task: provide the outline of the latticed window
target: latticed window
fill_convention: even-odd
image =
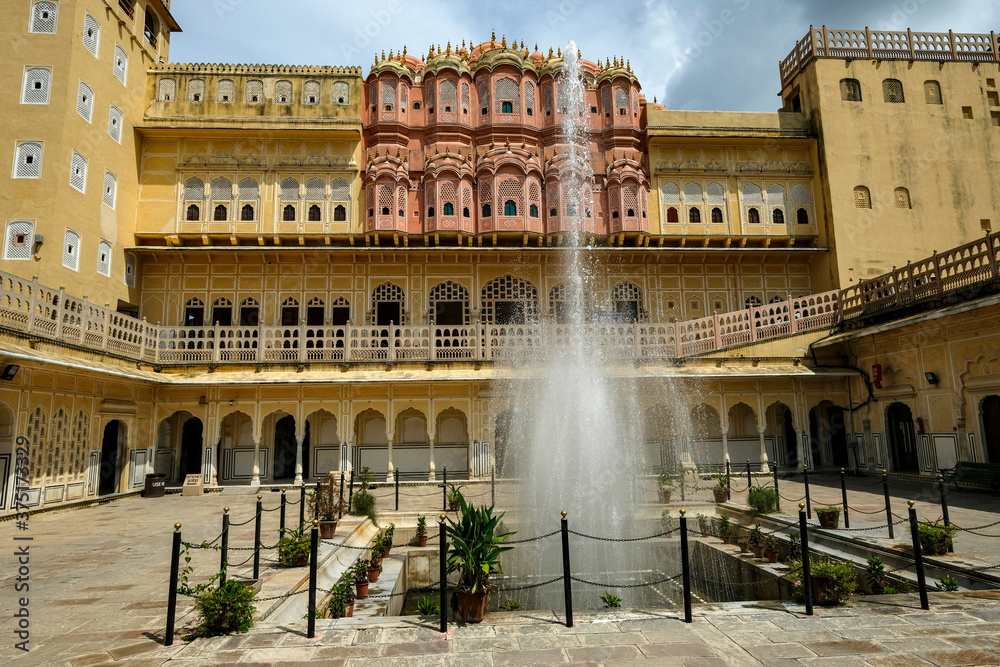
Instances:
[[[74,446],[75,452],[71,462],[75,462],[75,468],[69,468],[68,472],[82,473],[85,470],[87,462],[86,454],[89,448],[89,421],[86,413],[81,409],[74,421],[71,432],[70,441]]]
[[[870,192],[868,188],[864,186],[856,186],[854,189],[854,199],[855,207],[861,209],[871,209],[871,201]]]
[[[862,101],[862,94],[860,82],[858,80],[851,78],[845,78],[840,81],[840,87],[842,99],[844,101]]]
[[[487,178],[481,178],[479,184],[479,201],[484,204],[488,204],[492,203],[492,182]]]
[[[320,85],[318,81],[307,81],[304,86],[303,101],[304,104],[318,104],[320,95]]]
[[[158,82],[158,92],[157,99],[160,101],[172,101],[176,99],[176,81],[172,78],[161,78]]]
[[[79,254],[81,242],[81,237],[79,233],[70,229],[66,229],[64,237],[62,266],[74,270],[78,270],[79,262]]]
[[[204,197],[204,183],[201,178],[193,177],[188,179],[185,183],[184,197],[185,201],[202,201]]]
[[[255,212],[257,208],[259,200],[259,187],[257,181],[250,178],[240,180],[238,193],[241,210],[241,220],[246,221],[251,221],[255,219]]]
[[[392,320],[394,324],[405,325],[405,313],[406,307],[404,290],[398,285],[391,283],[382,283],[373,290],[372,295],[372,317],[371,324],[375,325],[379,324],[378,317],[380,310],[380,304],[398,304],[398,309],[392,315],[398,315],[399,321]]]
[[[26,178],[35,179],[40,178],[42,165],[43,149],[42,144],[37,142],[23,142],[18,144],[15,153],[15,160],[13,178]]]
[[[662,185],[660,189],[661,201],[665,204],[671,204],[676,205],[680,203],[680,191],[678,185],[673,182],[667,182]]]
[[[482,314],[487,323],[512,323],[532,321],[537,320],[538,308],[538,297],[537,288],[531,283],[526,280],[508,274],[494,279],[488,282],[483,286],[481,294]]]
[[[31,444],[31,451],[36,452],[43,452],[46,441],[47,431],[47,422],[46,413],[42,407],[36,407],[29,417],[25,431],[25,435],[29,440]],[[38,457],[29,457],[29,474],[37,481],[41,479],[42,470],[40,465],[42,457]]]
[[[35,3],[32,7],[32,11],[30,28],[30,32],[35,33],[56,34],[57,13],[58,9],[56,3],[48,0],[43,0]]]
[[[334,104],[345,105],[350,103],[350,91],[349,84],[343,81],[339,81],[333,83],[333,94],[332,98]]]
[[[331,184],[331,197],[332,201],[339,202],[350,201],[350,187],[348,182],[342,178],[337,178]]]
[[[469,84],[467,82],[463,82],[461,88],[461,102],[463,113],[467,113],[471,105],[471,93]]]
[[[98,22],[90,13],[85,14],[83,37],[83,42],[88,51],[97,58],[99,52],[100,27]]]
[[[51,79],[51,69],[43,67],[28,68],[25,72],[21,104],[48,104],[49,100]]]
[[[767,196],[768,206],[771,210],[772,223],[777,224],[784,224],[785,216],[784,212],[786,195],[785,190],[781,185],[775,184],[770,184],[767,189]]]
[[[408,102],[408,87],[402,80],[400,83],[400,108],[401,112],[405,113]]]
[[[284,104],[292,102],[292,83],[287,80],[278,80],[275,85],[275,92],[274,96],[275,102]]]
[[[605,88],[602,92],[602,100],[604,112],[606,116],[610,115],[611,111],[611,93],[609,88]]]
[[[110,276],[111,264],[111,244],[105,240],[102,239],[99,244],[98,251],[97,272],[105,276]]]
[[[687,204],[696,205],[701,205],[703,202],[703,192],[700,184],[692,182],[688,182],[684,187],[684,199]]]
[[[63,408],[59,408],[53,415],[50,432],[50,439],[47,446],[43,450],[45,458],[45,474],[53,479],[66,473],[66,455],[69,444],[69,416]]]
[[[433,184],[426,188],[425,193],[425,204],[427,208],[427,213],[428,217],[434,217],[435,213],[436,196],[435,187]]]
[[[626,216],[631,217],[636,216],[637,200],[637,189],[633,186],[626,186],[623,192],[623,203]]]
[[[229,219],[228,212],[228,208],[232,199],[233,190],[231,181],[225,178],[218,178],[212,181],[211,190],[211,200],[214,221],[225,221]]]
[[[631,282],[626,281],[616,285],[612,291],[612,301],[631,301],[642,302],[642,291],[637,285]]]
[[[113,106],[110,107],[109,114],[109,118],[108,133],[115,141],[120,143],[122,135],[123,116],[120,110]]]
[[[455,183],[448,181],[446,181],[441,184],[440,189],[441,200],[443,209],[443,215],[454,215],[454,210],[457,197],[457,189]]]
[[[429,294],[429,316],[431,321],[437,324],[456,324],[469,325],[471,320],[470,299],[468,290],[462,285],[449,280],[439,284],[432,288]]]
[[[488,79],[482,78],[478,84],[477,88],[479,103],[483,115],[487,114],[490,107],[490,88]]]
[[[797,184],[792,186],[791,191],[791,202],[793,207],[808,211],[812,204],[812,197],[809,188],[802,184]],[[806,213],[806,224],[808,221],[808,213]],[[800,218],[798,222],[802,222],[801,216],[796,216]]]
[[[395,83],[388,81],[383,81],[381,84],[381,100],[382,108],[391,112],[395,107],[396,103],[396,92]]]
[[[903,187],[894,188],[894,199],[896,208],[906,209],[910,209],[911,207],[910,197],[908,189]]]
[[[904,103],[903,88],[901,82],[895,79],[884,79],[882,86],[883,90],[884,102],[889,103]]]
[[[749,183],[742,188],[743,201],[744,205],[755,206],[763,206],[763,201],[762,191],[759,185]]]
[[[365,188],[366,192],[366,201],[368,212],[368,216],[374,216],[375,190],[374,185],[370,185]]]
[[[929,80],[924,82],[925,102],[928,104],[943,104],[942,94],[940,85],[938,81]]]
[[[252,79],[246,82],[245,91],[245,99],[246,103],[261,103],[264,101],[263,88],[263,84],[262,80]]]
[[[392,187],[385,185],[379,186],[378,195],[378,206],[380,215],[392,215],[391,210],[393,206],[393,202]]]
[[[553,103],[553,93],[551,85],[546,84],[542,89],[543,103],[546,115],[551,115]]]
[[[79,153],[74,151],[71,158],[70,181],[70,185],[82,193],[85,193],[87,174],[87,161],[85,157]]]
[[[504,202],[504,215],[517,215],[517,211],[522,209],[523,205],[523,196],[521,183],[513,178],[506,178],[498,184],[498,200]],[[508,213],[508,210],[513,210],[513,213]]]
[[[503,109],[503,102],[507,102],[509,106],[507,113],[520,112],[520,98],[518,84],[513,78],[506,77],[497,81],[495,85],[495,112],[501,113]]]
[[[128,57],[125,51],[120,45],[116,45],[115,54],[113,65],[113,72],[115,77],[119,80],[122,85],[126,85],[128,62]]]
[[[125,254],[124,279],[124,283],[129,287],[135,287],[136,281],[136,259],[134,255],[130,254]]]
[[[458,104],[457,95],[457,87],[455,82],[446,80],[441,83],[440,92],[440,100],[443,111],[448,112],[454,111]]]
[[[188,102],[200,102],[204,100],[205,88],[205,81],[202,79],[190,79],[187,84],[187,98]]]
[[[299,195],[299,185],[297,179],[287,178],[281,181],[281,202],[297,202]]]
[[[432,112],[436,105],[436,82],[433,80],[427,83],[425,91],[426,95],[426,103],[429,110]]]
[[[406,188],[402,185],[397,188],[397,202],[398,214],[401,219],[406,216]]]
[[[89,123],[91,122],[93,106],[93,91],[87,83],[80,81],[78,88],[77,107],[77,113]]]
[[[622,87],[617,87],[615,90],[615,106],[619,115],[626,115],[629,107],[629,95],[627,90]]]
[[[633,112],[637,114],[638,112],[639,102],[638,95],[637,91],[633,90],[631,94],[632,100]]]
[[[306,201],[325,201],[325,184],[323,180],[317,178],[313,178],[306,182]]]
[[[525,103],[526,111],[529,116],[533,114],[535,107],[535,91],[534,84],[529,81],[525,83]]]
[[[372,108],[374,111],[377,107],[378,101],[378,86],[377,82],[373,82],[369,88],[369,92]]]
[[[27,260],[31,258],[33,241],[34,225],[31,221],[13,221],[8,223],[4,246],[4,260]]]
[[[228,103],[234,100],[235,85],[233,79],[223,79],[218,82],[217,89],[217,102]]]
[[[470,188],[466,187],[463,190],[463,210],[462,215],[466,218],[470,217],[471,213],[472,203],[472,192]]]

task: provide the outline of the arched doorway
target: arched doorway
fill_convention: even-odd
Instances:
[[[375,409],[369,408],[358,415],[355,419],[355,429],[356,445],[354,453],[354,467],[359,470],[365,466],[369,467],[376,479],[383,480],[386,476],[388,465],[388,433],[385,415]]]
[[[980,411],[982,420],[984,448],[988,462],[993,463],[1000,463],[1000,396],[992,395],[985,398],[980,405]]]
[[[765,438],[772,438],[774,442],[774,462],[778,465],[793,467],[798,467],[798,459],[797,438],[790,409],[785,403],[777,402],[770,405],[766,412],[766,425]]]
[[[677,448],[677,437],[674,416],[668,407],[661,404],[650,407],[645,411],[644,426],[645,454],[645,464],[654,468],[666,467],[671,468],[677,467],[679,463]]]
[[[900,472],[919,472],[919,465],[914,428],[911,410],[907,405],[898,402],[890,405],[886,412],[887,434],[892,465],[892,470]]]
[[[755,464],[761,462],[761,447],[760,434],[758,430],[756,413],[750,406],[742,402],[738,402],[729,409],[728,416],[727,447],[733,467],[743,465],[746,460]]]
[[[699,465],[709,464],[723,466],[725,462],[725,453],[723,449],[721,423],[718,411],[712,406],[702,403],[693,408],[690,415],[691,437],[691,445],[693,460]]]
[[[108,495],[117,491],[121,461],[121,448],[124,431],[124,427],[119,420],[112,420],[105,426],[102,443],[99,485],[99,495]]]
[[[13,502],[8,498],[13,488],[13,469],[15,464],[14,449],[14,412],[5,404],[0,401],[0,511]]]
[[[203,450],[203,424],[199,418],[193,417],[183,422],[182,431],[179,476],[181,483],[188,474],[201,474],[202,470]]]
[[[507,453],[509,449],[511,436],[513,435],[513,414],[511,410],[506,410],[499,413],[495,419],[494,442],[494,454],[497,477],[507,477],[511,476],[512,471],[508,470],[509,464],[507,457]]]
[[[275,422],[274,435],[274,443],[273,450],[274,454],[273,475],[273,481],[294,478],[297,444],[295,436],[295,419],[290,415],[286,415]]]
[[[810,410],[809,416],[810,426],[810,449],[811,467],[816,468],[828,462],[834,466],[847,468],[850,464],[848,455],[846,426],[845,421],[845,410],[828,401],[824,401]]]

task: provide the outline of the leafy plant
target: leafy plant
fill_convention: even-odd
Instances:
[[[874,592],[885,589],[886,570],[883,562],[876,554],[870,554],[867,558],[867,563],[865,576],[870,589]]]
[[[826,604],[837,605],[844,604],[856,590],[856,577],[853,565],[824,556],[810,561],[811,576],[814,582],[818,579],[828,579],[826,590],[827,600]],[[793,595],[797,601],[801,601],[805,598],[802,588],[802,560],[788,561],[789,572],[784,576],[794,582]]]
[[[954,536],[957,532],[957,528],[953,526],[946,526],[940,523],[940,521],[936,521],[932,524],[922,523],[918,524],[918,539],[923,553],[927,555],[942,555],[946,554]]]
[[[494,506],[476,508],[460,497],[460,515],[457,521],[449,518],[447,531],[450,541],[447,566],[449,572],[459,571],[458,590],[470,592],[488,591],[490,586],[490,575],[502,575],[500,555],[514,547],[502,545],[503,541],[514,533],[498,533],[498,525],[504,513],[494,516]]]
[[[287,530],[279,539],[277,547],[279,565],[283,567],[290,567],[299,566],[303,558],[308,559],[311,549],[311,535],[305,531],[305,527]]]
[[[717,525],[719,536],[729,536],[732,532],[731,518],[727,514],[723,514],[718,517]]]
[[[419,538],[427,536],[427,531],[426,516],[418,516],[417,519],[416,532],[416,536]]]
[[[775,489],[761,485],[749,487],[748,500],[748,504],[756,511],[763,514],[774,512],[777,510],[779,498]]]
[[[748,543],[753,546],[756,547],[762,546],[764,541],[764,536],[759,523],[758,523],[749,531],[748,538]]]
[[[826,507],[815,508],[816,514],[834,514],[839,515],[841,511],[841,508],[837,506],[830,506]]]
[[[233,579],[229,579],[221,587],[202,590],[196,597],[196,605],[201,621],[197,629],[198,636],[206,637],[237,633],[245,633],[252,627],[255,610],[253,601],[257,591]]]
[[[664,530],[665,531],[669,531],[674,529],[674,518],[670,515],[669,510],[664,510],[661,515],[661,524]]]
[[[323,521],[330,521],[337,520],[346,507],[346,503],[334,493],[334,489],[333,484],[323,484],[321,483],[318,490],[312,491],[307,498],[307,506],[310,514]]]
[[[777,537],[773,534],[768,534],[764,536],[764,546],[766,550],[771,551],[777,551],[779,544]]]
[[[367,566],[369,570],[375,570],[381,572],[383,568],[381,564],[381,554],[379,551],[373,550],[370,557],[367,562],[368,564]]]
[[[801,545],[801,537],[798,531],[791,531],[788,536],[789,540],[789,547],[788,545],[789,553],[788,560],[793,561],[796,559],[800,559],[802,554]]]
[[[364,558],[359,558],[353,566],[351,570],[353,576],[353,580],[356,585],[368,583],[368,567],[369,561]]]
[[[729,489],[730,477],[728,474],[723,473],[716,476],[716,484],[712,488],[713,492],[720,493],[727,493]]]
[[[182,543],[183,549],[181,553],[185,563],[185,567],[179,572],[178,579],[177,594],[193,597],[213,586],[216,581],[224,574],[225,570],[221,571],[215,575],[208,581],[192,586],[189,582],[189,576],[193,569],[190,565],[191,560],[190,549],[190,543]],[[201,548],[208,548],[211,546],[207,542],[203,542]]]
[[[697,513],[696,518],[698,525],[701,530],[707,529],[710,525],[710,520],[707,515],[702,513]]]
[[[419,601],[416,608],[419,614],[426,616],[436,615],[440,613],[440,605],[432,597],[424,596]]]
[[[447,483],[446,500],[450,510],[458,510],[461,506],[464,497],[460,490],[465,487],[454,483]]]
[[[661,469],[657,477],[658,485],[660,489],[672,489],[677,481],[683,477],[684,472],[682,468],[666,467]]]
[[[354,583],[352,577],[342,575],[336,584],[330,589],[329,594],[330,595],[327,607],[329,613],[332,618],[340,618],[346,616],[348,609],[355,599]]]
[[[395,527],[394,523],[390,523],[388,527],[384,530],[383,535],[383,548],[391,548],[393,544],[394,532]]]
[[[901,592],[898,588],[890,586],[885,586],[882,593],[889,595],[894,594],[898,594]]]
[[[959,590],[959,583],[955,578],[949,575],[944,575],[935,585],[938,590],[945,591],[954,592]]]
[[[521,608],[521,603],[513,598],[507,598],[505,602],[501,607],[502,610],[507,611],[515,611]]]
[[[616,596],[609,592],[606,592],[604,595],[600,596],[600,599],[603,603],[604,608],[617,608],[621,607],[622,599]]]

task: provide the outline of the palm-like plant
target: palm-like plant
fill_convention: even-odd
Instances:
[[[460,504],[460,515],[457,521],[449,518],[448,534],[451,542],[447,562],[449,572],[460,571],[460,578],[458,585],[459,590],[475,593],[489,590],[491,575],[503,575],[499,555],[514,548],[502,544],[505,539],[515,533],[497,533],[499,523],[504,513],[494,516],[494,506],[476,508],[462,498]]]

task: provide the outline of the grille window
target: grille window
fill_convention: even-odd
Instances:
[[[119,143],[121,142],[123,118],[122,114],[116,107],[111,106],[109,113],[109,118],[108,133],[115,141]]]
[[[204,183],[200,178],[194,177],[187,180],[185,183],[184,199],[187,201],[201,201],[204,196]]]
[[[126,81],[128,64],[128,57],[125,51],[120,45],[116,45],[113,67],[114,76],[119,80],[122,85],[126,85]]]
[[[899,187],[894,189],[894,199],[896,208],[906,209],[910,209],[911,207],[910,195],[908,189],[903,187]]]
[[[93,106],[93,92],[89,85],[81,81],[78,88],[77,109],[78,114],[89,123],[91,122]]]
[[[281,184],[281,200],[284,202],[296,202],[298,199],[299,185],[297,180],[289,178],[282,181]]]
[[[495,89],[495,113],[514,113],[520,111],[520,97],[518,85],[512,78],[503,78],[496,82]]]
[[[349,85],[345,82],[340,81],[333,84],[333,94],[332,98],[334,104],[345,105],[350,103],[350,92]]]
[[[904,97],[902,85],[900,81],[893,79],[887,79],[882,82],[883,90],[884,102],[889,103],[904,103]]]
[[[938,105],[943,104],[942,94],[939,82],[933,80],[929,80],[924,82],[925,100],[926,104],[934,104]]]
[[[18,145],[15,153],[14,178],[40,178],[42,163],[42,144],[37,142],[25,142]]]
[[[173,101],[176,97],[176,81],[172,78],[163,78],[158,81],[158,92],[157,99],[160,101]]]
[[[98,23],[94,17],[88,13],[85,16],[83,36],[83,42],[86,48],[96,57],[98,57],[99,49],[100,27]]]
[[[117,186],[117,177],[111,172],[107,170],[104,182],[103,203],[114,210],[116,204]]]
[[[79,153],[74,151],[71,158],[70,185],[82,193],[85,193],[87,173],[87,159]]]
[[[851,78],[845,78],[840,81],[841,96],[843,101],[862,101],[862,95],[860,82],[858,80]]]
[[[34,226],[32,222],[28,221],[14,221],[8,224],[4,247],[4,259],[9,260],[28,260],[31,256],[31,248],[33,241]]]
[[[56,34],[57,6],[54,2],[44,0],[35,3],[32,8],[32,12],[30,32],[35,33]]]
[[[870,192],[868,188],[864,186],[858,186],[854,188],[854,197],[855,207],[861,209],[872,209],[871,203]]]
[[[102,239],[99,244],[97,266],[97,272],[105,276],[110,277],[111,261],[111,244]]]
[[[78,270],[79,260],[79,252],[81,239],[80,234],[73,230],[67,229],[64,236],[63,257],[62,263],[64,267],[69,268],[75,271]]]
[[[234,91],[234,82],[230,79],[219,80],[217,92],[217,101],[223,103],[228,103],[233,101]]]
[[[319,104],[320,85],[318,81],[307,81],[304,86],[303,104]]]
[[[280,80],[276,82],[275,89],[275,102],[284,104],[291,103],[292,95],[292,85],[290,81],[284,80]]]
[[[249,80],[246,84],[246,88],[245,92],[246,98],[246,103],[252,104],[259,103],[263,103],[264,96],[263,93],[263,82],[260,80]]]
[[[125,256],[125,264],[124,281],[127,287],[135,287],[136,279],[135,281],[136,273],[136,260],[134,255],[129,254]]]
[[[51,70],[43,67],[28,68],[25,73],[22,97],[22,104],[48,104],[49,100],[51,79]]]
[[[200,102],[204,99],[205,83],[203,79],[191,79],[187,85],[187,94],[188,92],[187,100],[190,102]]]

